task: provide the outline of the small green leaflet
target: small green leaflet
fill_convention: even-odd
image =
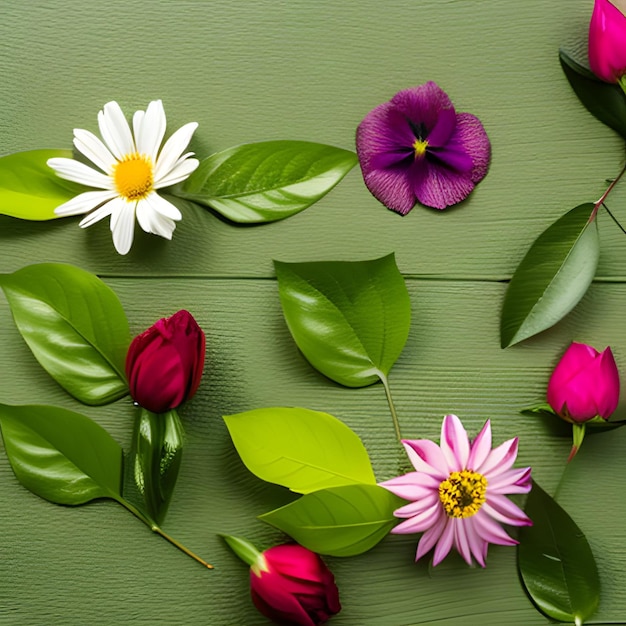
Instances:
[[[214,209],[231,221],[243,223],[264,223],[286,218],[307,208],[327,194],[358,162],[354,152],[326,145],[301,141],[268,141],[237,146],[210,156],[202,161],[197,169],[174,194],[180,197],[191,200]]]
[[[350,387],[362,387],[386,378],[390,370],[402,351],[408,337],[411,314],[411,305],[407,289],[392,254],[379,259],[357,262],[329,262],[287,263],[274,261],[279,287],[280,300],[288,327],[298,347],[313,367],[337,383]]]
[[[0,158],[0,213],[21,219],[38,221],[59,218],[54,213],[54,209],[85,190],[83,186],[59,178],[47,164],[49,158],[72,158],[72,152],[68,150],[34,150],[11,154]]]
[[[46,263],[28,266],[12,274],[0,275],[0,285],[6,296],[19,331],[42,367],[69,393],[84,404],[99,405],[113,402],[128,393],[124,372],[124,362],[130,339],[128,323],[122,307],[115,293],[96,276],[72,265]]]
[[[303,496],[294,502],[285,506],[260,516],[259,519],[272,525],[286,533],[300,544],[317,553],[334,556],[353,556],[369,550],[382,540],[397,522],[392,512],[405,502],[382,487],[375,485],[349,485],[320,490]]]
[[[571,210],[554,223],[535,240],[512,277],[505,296],[501,319],[501,344],[504,348],[530,337],[552,326],[570,312],[585,294],[595,275],[599,259],[600,247],[596,220],[589,219],[594,208],[593,203],[586,203]]]
[[[597,567],[590,547],[585,536],[568,514],[535,482],[527,501],[525,511],[533,521],[533,526],[521,528],[518,549],[518,566],[523,583],[530,597],[542,613],[555,620],[581,624],[596,611],[600,596],[600,584]]]
[[[122,449],[105,430],[86,416],[58,407],[33,405],[13,406],[0,404],[0,426],[5,447],[11,466],[19,482],[33,493],[54,503],[68,505],[79,505],[97,498],[121,499]]]
[[[357,483],[375,484],[376,482],[368,454],[359,437],[348,427],[336,418],[328,414],[301,408],[288,408],[279,407],[259,409],[223,417],[237,451],[246,467],[254,474],[263,480],[281,485],[299,493],[308,493],[322,488]]]

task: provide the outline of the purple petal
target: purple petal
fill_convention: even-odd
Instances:
[[[452,522],[452,518],[446,517],[446,524],[441,533],[434,551],[433,562],[433,566],[438,565],[448,554],[454,542],[454,526]]]
[[[505,442],[491,451],[484,463],[480,467],[474,470],[484,475],[489,482],[510,468],[516,459],[518,447],[518,438],[514,438]]]
[[[495,495],[491,494],[488,501],[480,508],[498,522],[516,526],[527,526],[532,525],[532,522],[518,506],[513,503],[504,496]]]
[[[410,181],[405,170],[399,168],[380,170],[377,169],[369,170],[361,164],[365,184],[372,195],[388,208],[402,215],[406,214],[415,206],[415,198]]]
[[[411,534],[424,531],[432,526],[437,520],[441,514],[441,505],[436,502],[433,506],[410,518],[394,527],[391,531],[392,534]]]
[[[449,141],[455,131],[457,115],[453,107],[440,111],[437,121],[434,127],[429,133],[427,137],[429,149],[444,147]]]
[[[471,171],[471,181],[476,184],[481,181],[485,176],[488,170],[491,156],[491,145],[485,129],[479,119],[475,116],[469,113],[458,113],[456,120],[455,139],[459,141],[463,150],[471,159],[473,163],[473,168]]]
[[[444,529],[448,523],[449,518],[442,510],[439,516],[430,528],[424,532],[418,544],[416,555],[416,560],[418,560],[428,553],[439,540]]]
[[[528,493],[532,487],[531,474],[531,467],[513,469],[503,472],[496,477],[491,479],[488,484],[488,493],[495,494],[507,494]]]
[[[451,140],[447,145],[439,148],[432,148],[429,146],[427,154],[430,161],[436,165],[444,166],[456,173],[465,174],[472,171],[473,167],[473,162],[471,158],[463,149],[461,145]]]
[[[445,456],[437,444],[429,440],[402,440],[403,444],[411,462],[418,472],[423,472],[438,479],[442,480],[448,477],[450,471],[446,462]]]
[[[487,542],[502,545],[517,545],[518,542],[510,537],[499,524],[495,521],[482,509],[472,517],[475,529],[481,538]]]
[[[434,129],[438,121],[442,111],[448,109],[454,112],[454,108],[448,96],[436,83],[430,81],[424,84],[398,92],[391,100],[391,104],[401,112],[416,125],[423,124],[428,133]]]
[[[441,450],[451,471],[460,471],[466,468],[469,455],[469,442],[467,434],[460,420],[456,415],[451,414],[445,416],[442,423],[441,438]]]
[[[490,422],[488,419],[483,427],[472,443],[469,458],[467,464],[467,469],[475,470],[474,468],[479,467],[486,459],[491,450],[492,443]]]
[[[412,472],[378,484],[396,495],[404,499],[414,501],[427,496],[434,492],[436,492],[440,483],[440,480],[422,472]]]
[[[460,174],[451,170],[444,165],[432,162],[427,158],[423,162],[419,177],[412,177],[413,191],[419,202],[423,205],[438,209],[443,209],[463,201],[471,192],[475,186],[472,181],[469,173]]]

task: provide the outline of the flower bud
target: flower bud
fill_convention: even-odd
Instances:
[[[565,420],[575,423],[584,423],[596,417],[608,419],[615,410],[619,400],[620,381],[616,364],[611,350],[608,346],[601,354],[589,345],[574,342],[569,346],[556,367],[549,381],[547,392],[547,401],[555,412]]]
[[[176,408],[194,395],[199,385],[204,365],[205,351],[205,335],[189,311],[182,310],[168,318],[161,319],[131,342],[126,359],[126,370],[131,396],[138,405],[154,413],[163,413]]]
[[[595,75],[606,82],[617,83],[626,75],[626,17],[623,12],[626,7],[622,6],[622,10],[616,6],[617,0],[612,3],[608,0],[595,0],[594,8],[589,26],[588,52],[590,66]]]

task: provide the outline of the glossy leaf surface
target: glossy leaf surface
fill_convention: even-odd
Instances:
[[[279,407],[253,410],[248,412],[224,417],[225,421],[234,444],[243,462],[250,471],[263,480],[284,486],[296,492],[305,493],[328,487],[357,483],[376,483],[368,454],[359,437],[348,427],[335,417],[325,413],[299,408],[285,408]]]
[[[600,247],[596,219],[589,223],[594,204],[586,203],[571,210],[554,223],[535,240],[512,277],[505,296],[501,320],[501,344],[503,348],[519,342],[552,326],[570,312],[585,294],[595,275],[599,257]]]
[[[17,328],[41,365],[65,390],[81,402],[90,405],[107,404],[128,393],[124,372],[124,361],[130,338],[128,323],[123,309],[115,293],[95,275],[70,265],[46,263],[28,266],[14,273],[0,276],[0,284],[8,300]]]
[[[275,221],[288,217],[305,209],[327,194],[358,162],[354,152],[322,144],[299,141],[268,141],[241,145],[215,154],[203,160],[198,168],[187,180],[177,194],[181,196],[212,208],[230,220],[243,223],[258,223]]]
[[[280,300],[288,327],[298,347],[313,367],[336,382],[349,387],[363,387],[386,377],[405,346],[410,326],[411,306],[406,286],[392,254],[379,259],[356,262],[326,262],[294,263],[274,262],[279,285]]]

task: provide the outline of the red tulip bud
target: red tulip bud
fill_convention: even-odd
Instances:
[[[595,0],[594,8],[590,23],[588,45],[589,62],[592,70],[599,78],[607,82],[614,83],[620,82],[624,87],[624,77],[626,73],[626,17],[623,12],[624,8],[622,1],[622,11],[615,5],[621,3],[617,0],[612,3],[608,0]]]

